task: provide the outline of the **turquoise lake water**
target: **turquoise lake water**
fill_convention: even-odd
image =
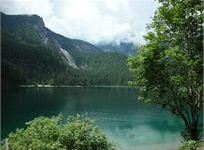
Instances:
[[[175,150],[181,140],[180,133],[183,127],[182,122],[173,115],[156,105],[150,105],[138,103],[137,98],[137,93],[135,89],[125,88],[110,88],[112,87],[100,88],[71,87],[67,88],[58,87],[56,88],[22,88],[6,90],[2,90],[2,137],[5,138],[10,131],[15,131],[15,129],[24,127],[24,123],[40,115],[47,116],[57,115],[61,113],[66,116],[72,114],[81,114],[88,113],[88,116],[95,120],[97,125],[99,126],[111,141],[118,145],[118,149],[125,150],[165,150]]]

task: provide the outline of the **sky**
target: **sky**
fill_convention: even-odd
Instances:
[[[85,40],[94,44],[105,42],[107,43],[115,41],[116,43],[125,42],[131,42],[139,44],[143,44],[144,42],[143,36],[145,35],[146,29],[146,25],[150,23],[158,4],[155,0],[0,0],[0,11],[9,14],[36,14],[42,17],[45,23],[45,26],[55,32],[63,35],[70,38]]]

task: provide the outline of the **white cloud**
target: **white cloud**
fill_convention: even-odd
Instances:
[[[145,27],[147,23],[150,23],[151,19],[158,4],[153,0],[1,0],[0,10],[6,13],[11,14],[37,14],[43,17],[46,26],[52,30],[56,32],[71,38],[76,38],[85,40],[93,43],[113,41],[114,40],[118,42],[122,40],[128,41],[132,41],[138,43],[143,43],[143,36],[145,32]]]

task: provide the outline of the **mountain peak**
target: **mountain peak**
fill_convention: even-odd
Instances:
[[[8,15],[2,12],[1,13],[1,20],[2,18],[3,22],[8,21],[8,22],[21,23],[28,23],[36,25],[43,27],[45,26],[44,23],[43,19],[39,16],[35,14],[27,15],[28,14],[16,15]]]
[[[41,19],[43,18],[35,14],[31,15],[26,15],[31,18],[32,21],[33,19],[33,23],[37,23],[36,24],[41,26],[45,26],[44,23],[43,19]]]

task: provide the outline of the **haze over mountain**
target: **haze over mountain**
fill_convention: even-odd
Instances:
[[[13,84],[43,84],[66,85],[125,85],[130,78],[127,66],[127,57],[121,54],[117,53],[104,52],[99,48],[85,41],[65,37],[52,31],[45,26],[42,18],[36,15],[7,15],[1,12],[1,18],[2,26],[1,24],[2,36],[2,84],[7,86]]]
[[[123,54],[127,56],[130,56],[135,54],[137,50],[139,45],[135,45],[134,43],[128,42],[121,42],[119,43],[113,42],[109,43],[100,43],[96,45],[97,47],[101,49],[105,52],[117,52]]]
[[[37,14],[43,17],[46,26],[50,29],[67,37],[81,39],[92,43],[93,44],[98,44],[102,42],[110,43],[113,42],[131,42],[140,44],[144,43],[143,37],[146,32],[146,25],[150,22],[155,10],[158,5],[158,2],[154,0],[1,0],[0,10],[8,14]]]

